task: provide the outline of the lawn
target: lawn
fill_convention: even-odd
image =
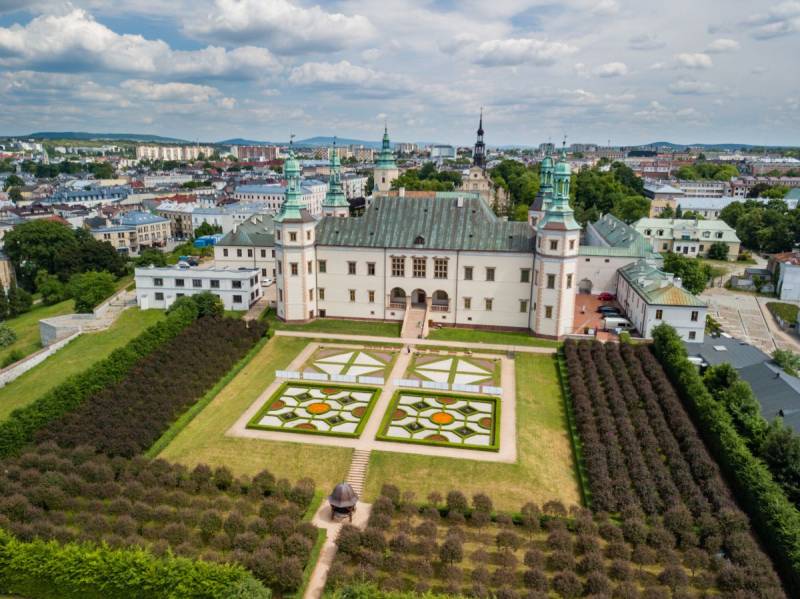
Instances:
[[[95,333],[81,335],[43,362],[4,387],[0,389],[0,420],[5,419],[13,409],[30,403],[72,375],[81,372],[108,355],[113,350],[122,346],[142,332],[148,327],[165,317],[163,311],[157,310],[141,311],[137,308],[129,308],[123,312],[109,329]]]
[[[74,303],[71,299],[49,306],[38,305],[28,312],[6,321],[7,325],[17,333],[17,340],[9,346],[0,350],[0,365],[14,351],[19,351],[22,358],[41,349],[38,320],[74,312]]]
[[[797,323],[799,309],[797,305],[779,302],[768,302],[766,305],[772,314],[780,318],[789,324],[793,324]]]
[[[433,340],[454,341],[463,342],[531,346],[548,347],[557,347],[561,344],[556,341],[534,337],[524,332],[517,332],[489,331],[476,329],[449,327],[444,327],[439,329],[431,329],[427,339]]]
[[[277,478],[288,478],[291,482],[306,476],[314,479],[318,487],[326,492],[346,476],[352,454],[352,449],[320,446],[289,442],[280,442],[225,436],[226,432],[242,414],[259,396],[274,379],[275,369],[285,369],[310,340],[301,338],[273,337],[263,348],[214,399],[207,407],[194,418],[157,457],[191,466],[202,463],[214,466],[225,465],[238,475],[251,475],[268,468]]]
[[[401,322],[368,321],[319,318],[311,322],[303,324],[291,324],[282,322],[276,317],[274,312],[270,311],[265,317],[273,330],[279,330],[313,332],[390,337],[400,337],[401,329]]]
[[[469,496],[479,492],[489,492],[499,510],[517,510],[527,501],[543,502],[552,499],[559,499],[568,505],[578,503],[580,499],[571,447],[566,430],[565,408],[557,376],[555,355],[519,354],[516,359],[518,463],[514,464],[495,463],[384,452],[373,452],[369,465],[366,500],[372,502],[378,495],[382,484],[391,483],[404,490],[414,490],[418,501],[423,501],[428,493],[435,490],[443,494],[452,489],[459,489]]]

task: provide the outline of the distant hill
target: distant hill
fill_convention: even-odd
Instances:
[[[67,131],[63,132],[35,132],[28,135],[14,137],[41,139],[46,140],[60,139],[79,140],[101,140],[140,141],[166,143],[192,143],[182,139],[149,134],[123,133],[102,133],[82,132]]]
[[[634,147],[641,148],[651,146],[666,147],[674,149],[682,149],[688,147],[698,147],[710,150],[718,150],[727,151],[740,149],[763,148],[761,147],[773,148],[792,147],[790,146],[766,146],[758,144],[732,143],[702,143],[680,144],[664,141],[657,141],[649,144],[645,144]]]
[[[226,145],[249,146],[254,146],[283,145],[279,142],[261,141],[249,139],[241,138],[233,138],[229,139],[214,142],[219,145]]]
[[[328,146],[333,144],[334,137],[330,136],[317,136],[315,137],[294,141],[297,146],[310,146],[314,147],[321,146]],[[344,146],[352,145],[368,147],[369,148],[381,148],[381,141],[370,141],[355,139],[337,137],[336,140],[337,145]]]

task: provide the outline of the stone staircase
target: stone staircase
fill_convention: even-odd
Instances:
[[[426,308],[417,308],[408,306],[406,316],[404,321],[401,335],[404,338],[420,338],[423,332],[425,322],[427,314]]]
[[[354,449],[353,455],[350,468],[345,481],[350,484],[354,491],[358,494],[360,499],[363,494],[369,462],[371,450]]]

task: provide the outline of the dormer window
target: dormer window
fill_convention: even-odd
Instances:
[[[414,241],[414,245],[424,245],[425,241],[424,237],[420,235],[417,235]]]

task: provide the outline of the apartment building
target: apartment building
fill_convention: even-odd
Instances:
[[[651,244],[654,250],[658,252],[674,252],[693,257],[706,256],[712,244],[719,242],[725,243],[729,249],[728,258],[734,260],[738,257],[740,246],[740,241],[734,229],[721,220],[670,219],[648,218],[641,219],[632,225],[634,229],[644,236]]]
[[[135,276],[137,303],[140,309],[165,309],[172,305],[178,298],[207,292],[219,296],[226,310],[246,310],[261,297],[260,273],[257,269],[235,268],[198,268],[173,266],[165,267],[151,267],[135,268]]]

